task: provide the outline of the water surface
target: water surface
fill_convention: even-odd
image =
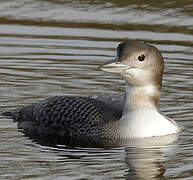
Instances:
[[[19,107],[56,95],[83,95],[124,92],[124,82],[120,77],[98,71],[97,67],[104,62],[115,57],[117,43],[128,40],[141,40],[153,44],[162,51],[165,61],[165,70],[160,107],[163,113],[173,119],[180,125],[184,127],[184,131],[176,139],[153,143],[134,143],[124,146],[103,148],[69,147],[61,146],[56,148],[40,145],[18,132],[16,125],[11,120],[1,117],[0,124],[0,179],[11,179],[15,180],[26,179],[31,180],[54,179],[58,180],[65,179],[71,180],[126,179],[193,179],[193,148],[192,144],[193,112],[193,79],[193,1],[189,0],[182,1],[155,1],[151,0],[147,2],[125,1],[82,0],[7,0],[0,1],[0,89],[1,95],[0,106],[1,110]]]

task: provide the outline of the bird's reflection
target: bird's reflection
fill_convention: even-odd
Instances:
[[[137,141],[130,143],[130,145],[126,147],[125,154],[125,161],[128,166],[129,171],[128,172],[126,180],[127,179],[133,179],[152,180],[156,179],[160,180],[165,179],[164,174],[166,170],[163,163],[164,162],[164,158],[169,152],[170,154],[172,150],[175,146],[172,143],[177,139],[177,135],[169,135],[171,136],[167,136],[156,138],[149,138],[138,141]]]
[[[111,149],[115,147],[125,147],[125,162],[128,167],[128,171],[126,173],[126,180],[152,180],[156,179],[160,180],[165,179],[164,174],[166,170],[163,163],[164,161],[164,157],[169,153],[175,148],[175,143],[172,143],[177,140],[178,136],[177,134],[173,134],[173,135],[158,137],[128,140],[110,141],[104,141],[99,143],[95,143],[87,141],[67,141],[63,139],[61,141],[57,140],[53,137],[52,139],[44,137],[42,138],[39,137],[35,139],[33,135],[33,140],[42,145],[50,146],[54,146],[64,148],[79,147],[90,147],[95,148],[102,147],[106,149],[106,150]],[[63,143],[66,146],[61,146]],[[59,146],[56,144],[60,144]]]

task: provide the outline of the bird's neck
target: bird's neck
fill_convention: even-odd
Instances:
[[[153,85],[137,86],[133,86],[129,85],[126,81],[126,91],[124,104],[123,113],[128,113],[134,110],[148,108],[155,109],[157,110],[159,106],[160,96],[160,86]]]

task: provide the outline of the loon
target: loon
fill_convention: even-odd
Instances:
[[[162,84],[162,79],[164,68],[163,58],[159,50],[155,47],[146,43],[138,41],[129,41],[120,43],[117,48],[117,56],[116,58],[105,63],[99,67],[100,70],[118,74],[125,80],[126,89],[124,98],[118,95],[114,101],[112,95],[95,95],[86,97],[76,96],[60,96],[52,97],[34,104],[23,107],[11,113],[12,117],[17,124],[18,128],[27,134],[35,134],[45,137],[49,136],[57,138],[84,139],[88,140],[97,139],[117,139],[144,138],[158,136],[163,136],[180,132],[180,127],[174,121],[163,115],[159,111],[160,92]]]

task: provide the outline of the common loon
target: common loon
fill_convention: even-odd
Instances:
[[[120,139],[141,138],[167,135],[179,132],[180,128],[174,121],[161,114],[158,109],[160,98],[160,92],[162,84],[162,77],[164,69],[164,64],[162,56],[158,49],[152,45],[137,41],[127,41],[119,44],[117,48],[117,57],[114,59],[105,63],[99,67],[100,70],[121,75],[125,79],[126,87],[125,96],[123,100],[119,96],[115,102],[110,95],[102,95],[86,97],[74,96],[60,96],[52,97],[34,104],[22,108],[12,113],[12,117],[22,131],[27,134],[36,134],[41,136],[49,136],[62,138],[91,139]]]

